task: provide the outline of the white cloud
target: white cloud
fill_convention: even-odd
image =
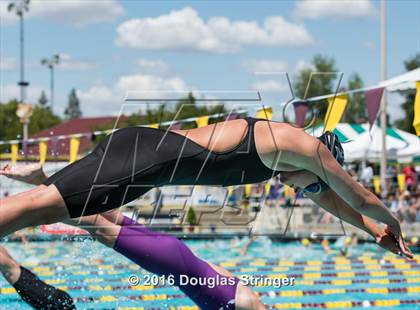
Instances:
[[[85,91],[81,90],[78,91],[78,95],[80,99],[84,115],[92,115],[115,114],[119,112],[124,101],[125,96],[128,91],[187,91],[193,89],[187,85],[185,81],[178,77],[163,78],[159,76],[144,74],[122,75],[116,82],[113,87],[99,86],[92,87]],[[155,98],[162,98],[162,94],[151,92],[149,96],[154,94],[158,97]]]
[[[29,4],[29,10],[26,14],[26,18],[37,18],[77,27],[93,24],[112,21],[119,17],[125,13],[123,6],[118,1],[114,0],[101,1],[85,0],[59,1],[32,0]],[[1,24],[7,25],[16,23],[18,19],[15,12],[8,12],[7,8],[9,1],[0,1],[0,16]]]
[[[20,97],[20,87],[16,84],[1,84],[0,87],[0,101],[1,103],[5,103],[13,99],[19,99]],[[26,100],[24,101],[31,103],[37,103],[41,93],[44,88],[41,87],[36,85],[32,85],[26,88]]]
[[[277,92],[285,90],[289,88],[287,87],[278,81],[276,80],[266,80],[264,81],[260,81],[256,82],[252,85],[252,89],[257,91],[264,92]]]
[[[168,64],[160,60],[139,59],[136,62],[137,67],[142,73],[153,74],[163,74],[168,73],[170,68]]]
[[[371,1],[367,0],[299,0],[296,4],[294,10],[294,15],[301,18],[313,19],[328,18],[360,18],[373,16],[377,13],[375,7]]]
[[[247,71],[253,73],[268,73],[272,74],[281,73],[295,74],[303,69],[313,69],[313,64],[309,63],[302,59],[298,60],[295,64],[294,67],[290,65],[285,61],[281,60],[265,59],[249,59],[251,60],[246,60],[241,63],[241,67]]]
[[[16,58],[12,57],[6,57],[0,56],[0,71],[9,71],[16,70],[17,68],[17,62]]]
[[[314,70],[314,66],[310,63],[309,63],[304,60],[299,60],[296,62],[295,69],[295,73],[297,73],[301,71],[302,70],[306,69],[310,69]]]
[[[67,54],[60,54],[60,62],[58,66],[59,69],[71,71],[82,71],[94,68],[95,67],[95,63],[87,61],[78,60],[74,59],[71,55]]]
[[[206,21],[201,18],[196,10],[190,7],[186,7],[180,10],[174,10],[167,14],[154,17],[127,20],[119,25],[117,29],[118,37],[115,43],[121,47],[161,50],[200,51],[221,53],[236,52],[244,46],[304,46],[312,43],[313,39],[305,27],[301,24],[290,23],[280,16],[266,17],[261,26],[256,20],[246,21],[232,21],[225,17],[213,17]]]
[[[253,59],[254,60],[247,60],[243,62],[241,64],[243,68],[249,72],[255,73],[258,72],[287,72],[288,68],[288,66],[287,62],[279,60],[269,60],[261,59],[257,60]]]

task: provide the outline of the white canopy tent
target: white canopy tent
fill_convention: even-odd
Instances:
[[[379,162],[382,154],[382,129],[374,124],[369,133],[369,124],[351,124],[339,123],[334,131],[338,136],[342,143],[345,154],[345,162],[360,161],[368,161]],[[415,156],[420,156],[420,138],[414,135],[390,126],[387,130],[386,138],[387,158],[391,160],[396,160],[403,163],[412,161]],[[308,131],[315,136],[320,136],[323,130],[323,126],[319,126],[313,130]]]

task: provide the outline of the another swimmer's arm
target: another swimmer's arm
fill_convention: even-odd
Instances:
[[[15,180],[34,185],[39,185],[43,183],[47,178],[40,164],[36,163],[37,164],[21,165],[12,165],[14,166],[8,164],[0,169],[0,174],[9,178]]]

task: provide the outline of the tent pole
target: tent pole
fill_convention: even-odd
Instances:
[[[386,167],[387,163],[386,144],[387,122],[386,95],[386,88],[382,97],[381,108],[381,115],[380,122],[381,120],[382,142],[382,150],[380,166],[380,179],[382,191],[386,191]],[[382,81],[386,80],[387,72],[386,67],[387,63],[386,58],[386,4],[385,0],[381,0],[380,6],[381,16],[380,20],[381,30],[381,79]]]

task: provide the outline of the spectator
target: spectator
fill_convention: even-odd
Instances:
[[[410,165],[406,167],[403,169],[403,173],[405,176],[405,182],[408,189],[410,190],[414,189],[417,182],[417,174],[416,170],[413,165],[414,164],[410,164]]]
[[[399,208],[399,203],[397,199],[396,198],[395,194],[392,192],[388,194],[387,200],[387,204],[390,209],[393,213],[397,213]]]
[[[270,182],[270,186],[268,195],[267,199],[267,203],[269,207],[279,206],[280,203],[281,189],[283,186],[280,182],[278,177],[276,177],[271,179],[270,178],[269,184]]]
[[[368,187],[369,186],[373,183],[372,182],[374,174],[373,168],[371,163],[368,162],[364,168],[362,170],[361,176],[360,178],[363,185]]]

